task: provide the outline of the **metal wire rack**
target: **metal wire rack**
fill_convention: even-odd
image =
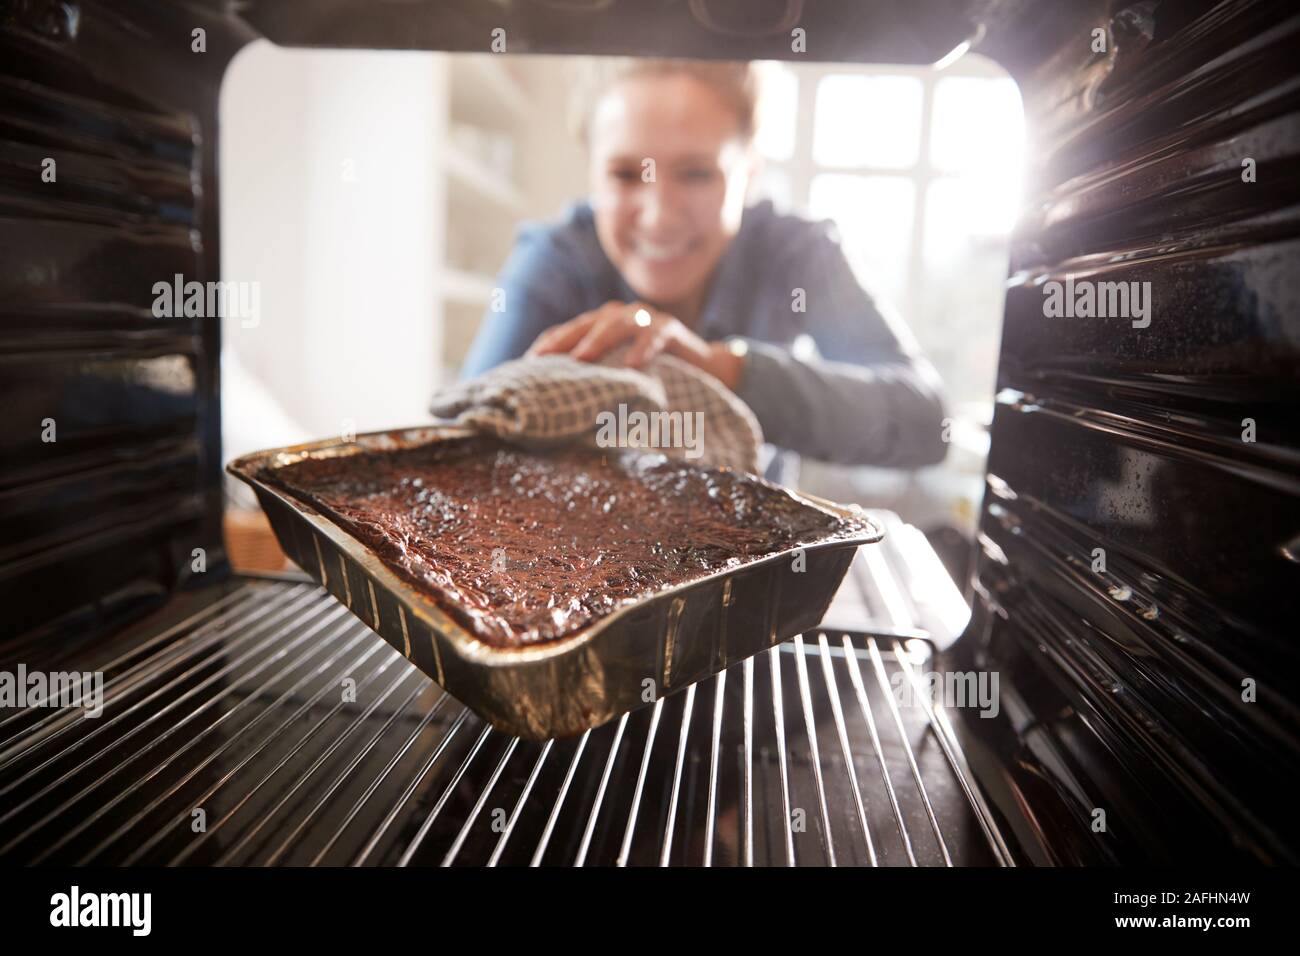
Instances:
[[[426,678],[325,592],[307,583],[242,578],[193,595],[110,639],[44,663],[104,673],[104,713],[91,718],[82,707],[22,709],[0,717],[0,860],[30,863],[268,865],[986,865],[1013,862],[969,771],[946,715],[916,684],[930,657],[888,552],[878,551],[858,572],[864,604],[882,607],[891,622],[869,633],[835,629],[810,632],[575,739],[528,742],[496,732]]]

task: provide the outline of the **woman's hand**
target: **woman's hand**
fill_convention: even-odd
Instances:
[[[640,302],[610,301],[599,307],[543,332],[528,350],[528,355],[566,354],[583,361],[595,361],[611,350],[630,341],[630,346],[623,361],[626,366],[640,369],[658,354],[672,354],[711,374],[733,391],[739,385],[744,360],[724,344],[706,342],[675,317]]]

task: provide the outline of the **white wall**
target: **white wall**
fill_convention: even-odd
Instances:
[[[443,184],[435,159],[446,108],[445,61],[434,54],[354,51],[283,50],[261,40],[242,51],[228,69],[220,105],[220,160],[223,279],[260,282],[261,318],[254,329],[229,320],[223,330],[226,347],[238,352],[238,363],[224,384],[226,459],[257,447],[341,434],[348,419],[361,431],[417,424],[427,418],[426,403],[438,380],[442,309],[435,295],[436,270],[442,258]],[[285,414],[228,393],[255,378]],[[300,434],[277,437],[293,423]]]

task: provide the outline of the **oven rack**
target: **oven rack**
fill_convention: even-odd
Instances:
[[[175,599],[161,611],[106,640],[49,655],[42,667],[103,671],[106,701],[102,717],[90,718],[79,708],[0,711],[0,860],[29,863],[190,865],[1010,865],[1014,861],[964,759],[947,712],[918,693],[899,694],[929,667],[933,650],[919,629],[896,539],[892,549],[860,554],[849,579],[877,626],[867,630],[823,629],[806,633],[646,707],[571,739],[531,742],[497,732],[443,691],[321,589],[306,581],[236,578]]]

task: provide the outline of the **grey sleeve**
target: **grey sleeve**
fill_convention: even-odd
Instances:
[[[819,228],[791,260],[790,286],[805,289],[806,309],[804,328],[816,346],[816,354],[797,356],[788,349],[746,338],[747,353],[743,376],[736,393],[754,410],[768,441],[812,458],[840,464],[914,468],[942,462],[948,448],[942,437],[945,411],[938,372],[920,353],[907,329],[883,314],[855,277],[834,234]]]

